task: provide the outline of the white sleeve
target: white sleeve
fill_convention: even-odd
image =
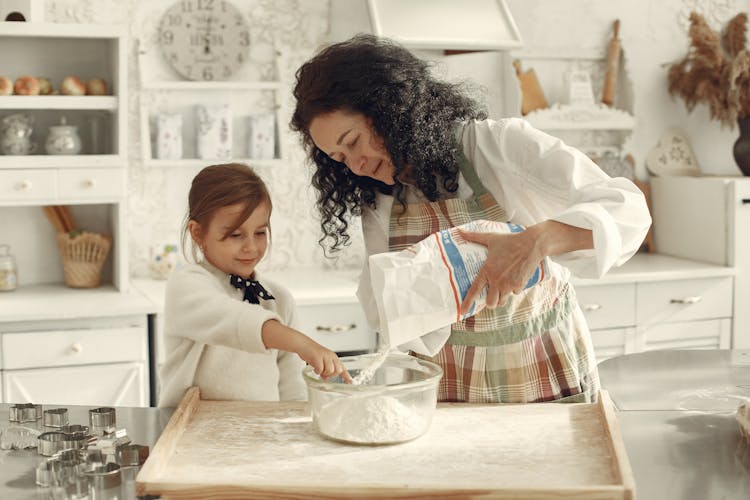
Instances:
[[[392,205],[392,197],[378,196],[377,201],[378,206],[377,210],[364,206],[362,216],[362,227],[366,256],[356,292],[357,297],[363,309],[370,328],[379,332],[379,320],[376,302],[372,292],[369,264],[369,256],[388,251],[388,219]]]
[[[577,276],[587,278],[599,278],[613,266],[621,265],[638,250],[652,222],[644,195],[634,183],[624,178],[611,178],[583,153],[558,139],[534,128],[523,119],[513,118],[499,121],[488,120],[471,122],[465,126],[461,140],[468,158],[474,164],[481,181],[508,213],[509,220],[526,226],[550,219],[574,226],[593,230],[594,249],[572,252],[552,257],[554,260],[566,266]]]
[[[264,353],[269,352],[263,343],[261,329],[264,322],[271,319],[281,320],[277,314],[260,306],[236,300],[225,292],[215,277],[196,265],[191,265],[178,270],[170,274],[165,293],[165,335],[186,338],[198,343],[228,347],[254,353]]]

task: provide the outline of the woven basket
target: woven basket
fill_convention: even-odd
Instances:
[[[75,288],[94,288],[99,286],[103,266],[111,246],[111,240],[109,236],[84,231],[73,236],[68,233],[57,233],[56,240],[62,261],[66,285]]]

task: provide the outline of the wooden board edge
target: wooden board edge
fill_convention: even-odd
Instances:
[[[306,487],[293,487],[233,485],[221,485],[189,484],[179,485],[163,483],[154,485],[161,493],[161,500],[187,500],[222,499],[239,500],[248,498],[274,500],[281,498],[288,500],[298,499],[315,500],[328,500],[374,498],[389,499],[419,498],[423,500],[442,499],[491,498],[495,500],[623,500],[623,489],[618,486],[596,486],[558,489],[554,490],[533,488],[483,489],[437,489],[425,487],[397,487],[383,488],[376,485],[371,487],[361,486],[350,488],[341,485],[318,492],[311,491]]]
[[[636,488],[635,481],[623,439],[618,426],[613,403],[607,390],[599,390],[598,404],[603,425],[608,436],[612,454],[613,466],[625,491],[624,500],[634,500]]]
[[[156,443],[136,477],[136,496],[159,493],[150,489],[152,483],[157,482],[160,475],[168,463],[176,448],[178,442],[198,407],[200,402],[200,389],[194,385],[186,391]]]

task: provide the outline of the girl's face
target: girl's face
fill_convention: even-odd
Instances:
[[[371,177],[388,185],[395,185],[394,175],[395,169],[390,156],[384,146],[382,138],[375,133],[366,117],[360,113],[354,113],[339,110],[318,116],[310,122],[310,134],[316,146],[334,160],[345,164],[355,175]]]
[[[268,244],[268,238],[270,223],[270,208],[268,203],[261,203],[242,224],[225,238],[226,231],[233,226],[236,219],[244,209],[244,205],[240,203],[220,208],[216,211],[210,221],[207,228],[203,228],[194,220],[189,221],[189,228],[192,238],[200,247],[207,261],[220,270],[228,274],[235,274],[248,279],[252,274],[255,267],[265,254]]]

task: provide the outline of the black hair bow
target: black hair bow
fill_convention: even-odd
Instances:
[[[253,304],[259,304],[259,298],[266,300],[273,300],[275,299],[258,281],[244,278],[238,275],[230,275],[230,283],[235,287],[239,289],[244,289],[243,301],[247,301]]]

